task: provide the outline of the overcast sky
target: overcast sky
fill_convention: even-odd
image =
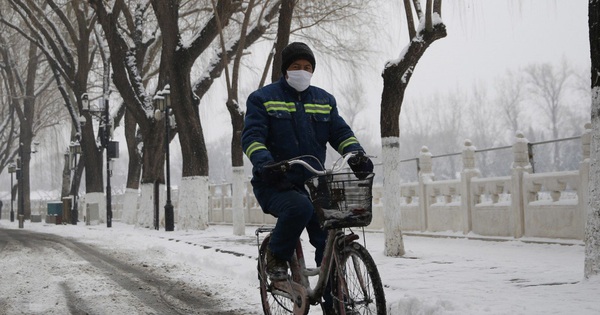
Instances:
[[[458,88],[468,91],[476,81],[491,84],[507,70],[515,70],[533,63],[549,62],[557,65],[564,57],[574,67],[583,69],[590,65],[587,14],[587,0],[457,0],[443,2],[442,18],[447,27],[448,36],[432,44],[418,63],[407,91],[405,103],[412,98],[422,98],[437,92],[441,93]],[[383,83],[381,75],[385,61],[397,58],[402,50],[408,43],[403,7],[397,6],[379,9],[383,22],[374,49],[378,51],[360,76],[350,79],[362,81],[366,88],[364,101],[368,107],[369,118],[367,123],[373,130],[374,137],[379,136],[379,109]],[[224,94],[217,88],[203,99],[202,118],[207,140],[212,142],[222,136],[224,131],[231,134],[228,115],[223,106],[216,108],[205,104],[224,103]],[[316,70],[312,83],[333,93],[339,101],[341,92],[331,79],[318,50],[314,52],[320,65]],[[339,69],[335,76],[344,76]],[[242,95],[240,102],[245,102],[246,95]]]
[[[583,0],[496,0],[474,1],[459,1],[443,2],[443,19],[447,26],[449,36],[438,41],[431,46],[420,61],[411,82],[415,91],[421,91],[430,84],[437,89],[451,87],[461,83],[471,84],[474,80],[492,80],[507,69],[514,69],[534,63],[558,63],[564,57],[576,67],[590,66],[587,6],[589,1]]]

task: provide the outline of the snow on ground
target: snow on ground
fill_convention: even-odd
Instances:
[[[584,249],[580,241],[567,245],[525,242],[521,240],[491,241],[446,237],[404,236],[407,253],[402,259],[383,256],[383,233],[371,232],[365,235],[366,244],[377,264],[384,283],[389,314],[579,314],[600,314],[600,279],[583,280]],[[246,236],[233,236],[233,226],[210,226],[206,231],[181,231],[167,232],[138,228],[115,221],[111,229],[103,225],[91,226],[54,225],[27,222],[24,229],[71,237],[85,243],[119,252],[127,259],[160,266],[171,277],[207,285],[212,294],[230,301],[228,307],[248,310],[248,314],[261,314],[256,267],[257,253],[255,227],[246,227]],[[0,227],[16,229],[18,223],[1,220]],[[82,274],[79,282],[83,285],[94,280],[90,275]],[[320,314],[315,307],[310,314]],[[545,240],[553,243],[560,240]]]

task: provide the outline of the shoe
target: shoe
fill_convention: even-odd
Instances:
[[[288,270],[288,265],[286,261],[278,258],[272,254],[270,248],[267,248],[266,257],[266,271],[268,276],[271,281],[279,281],[286,280],[288,275],[287,268]]]

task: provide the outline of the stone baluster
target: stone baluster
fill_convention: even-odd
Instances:
[[[430,203],[429,197],[426,191],[426,185],[434,180],[434,175],[432,171],[432,155],[427,147],[423,146],[420,153],[419,160],[419,172],[418,176],[419,186],[419,219],[421,228],[421,232],[427,230],[428,226],[428,221],[427,216],[428,210]]]
[[[228,183],[227,185],[224,180],[223,180],[220,186],[220,194],[221,206],[221,210],[223,214],[224,219],[225,218],[226,200],[226,194],[227,196],[226,188],[228,187]]]
[[[209,211],[215,210],[216,206],[216,202],[215,198],[216,194],[216,185],[212,184],[214,185],[209,185],[209,196],[210,200],[209,205],[210,207]]]
[[[480,171],[476,168],[475,161],[475,147],[470,140],[466,139],[463,146],[462,156],[463,168],[461,172],[461,201],[462,219],[463,233],[468,234],[472,229],[472,212],[474,205],[474,198],[471,189],[471,178],[480,176]]]
[[[529,161],[528,142],[522,132],[518,131],[517,130],[515,142],[513,145],[513,155],[512,172],[511,207],[511,214],[510,221],[513,231],[513,236],[518,239],[524,235],[524,210],[527,194],[524,190],[523,183],[523,173],[532,173],[532,168]]]
[[[584,238],[587,215],[587,211],[589,200],[589,184],[590,176],[589,178],[591,146],[592,132],[592,126],[589,122],[584,125],[584,131],[581,137],[582,147],[582,160],[580,163],[580,180],[581,180],[577,194],[579,207],[582,220],[580,224],[582,228],[581,238]]]

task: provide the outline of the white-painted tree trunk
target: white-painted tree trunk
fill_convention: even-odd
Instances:
[[[233,234],[240,236],[245,235],[245,211],[243,203],[243,199],[245,194],[244,189],[245,185],[244,180],[245,180],[244,167],[233,167],[232,194],[232,207],[233,229]]]
[[[586,278],[600,275],[600,113],[600,87],[595,87],[592,91],[592,130],[590,154],[589,189],[589,205],[587,213],[587,219],[585,235],[585,261],[584,274]]]
[[[192,176],[190,177],[183,177],[179,189],[179,193],[177,225],[177,230],[205,230],[208,226],[209,192],[209,181],[207,176]]]
[[[396,137],[382,138],[382,148],[383,170],[384,182],[383,186],[384,193],[383,197],[384,217],[385,256],[401,256],[405,254],[403,239],[401,228],[401,214],[399,205],[401,201],[400,188],[401,181],[399,168],[400,164],[400,157],[399,138]]]
[[[137,221],[138,204],[139,194],[138,189],[127,188],[124,195],[123,202],[122,218],[121,219],[122,222],[128,224],[135,224]]]
[[[90,204],[94,203],[98,204],[99,223],[105,223],[107,222],[106,213],[106,199],[104,193],[99,192],[95,192],[93,193],[86,193],[85,198],[85,202],[86,204]],[[87,207],[86,208],[85,204],[83,208],[84,210],[84,214]]]
[[[137,225],[135,226],[146,228],[153,228],[154,224],[154,200],[153,183],[144,183],[140,185],[139,207],[137,213]]]

